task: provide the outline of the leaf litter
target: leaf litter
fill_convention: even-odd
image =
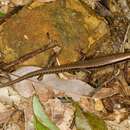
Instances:
[[[1,115],[0,120],[0,129],[9,130],[34,130],[34,126],[36,130],[46,129],[44,130],[110,130],[130,130],[130,118],[129,114],[130,110],[130,102],[129,73],[129,66],[128,71],[125,75],[122,71],[117,72],[111,79],[105,80],[111,75],[109,71],[104,69],[101,75],[100,71],[96,73],[92,72],[92,74],[96,75],[93,80],[88,83],[77,79],[61,79],[55,74],[49,75],[45,75],[41,81],[38,81],[36,77],[24,80],[20,82],[13,85],[13,87],[5,87],[0,89],[0,111]],[[9,10],[17,5],[26,5],[32,2],[31,0],[1,0],[0,3],[1,7],[0,11],[0,17],[4,17]],[[40,67],[29,66],[27,67],[23,67],[14,71],[6,76],[0,75],[1,84],[7,81],[13,80],[25,74],[35,70],[40,69]],[[112,0],[109,2],[112,13],[117,10],[115,9],[121,8],[125,14],[129,20],[129,7],[126,0],[122,1],[118,0],[118,8],[116,4],[112,4]],[[88,1],[86,0],[85,3],[89,2],[88,4],[94,11],[97,7],[98,9],[102,3],[106,6],[106,3],[101,0],[96,0]],[[36,7],[40,4],[46,2],[53,2],[53,0],[34,0],[33,6]],[[128,33],[126,33],[124,40],[124,45],[126,42],[129,46],[129,37],[127,38]],[[97,84],[98,88],[93,88],[93,82]],[[104,7],[105,11],[108,11],[108,7]],[[105,76],[103,75],[109,72],[109,76]],[[104,13],[103,16],[110,13]],[[94,46],[94,48],[98,48],[98,46]],[[90,36],[91,41],[93,41]],[[71,3],[72,1],[68,1]],[[111,67],[109,70],[111,71]]]

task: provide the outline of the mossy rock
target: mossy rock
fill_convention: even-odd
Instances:
[[[92,29],[91,32],[87,25],[88,25],[93,22],[89,18],[90,22],[88,23],[86,22],[86,18],[82,12],[78,10],[70,8],[65,8],[61,6],[55,2],[50,2],[52,3],[47,3],[43,5],[39,6],[35,8],[27,8],[27,7],[23,9],[17,14],[11,17],[3,26],[3,27],[0,40],[0,51],[4,54],[2,60],[5,62],[9,62],[14,60],[22,56],[31,51],[41,47],[44,45],[48,44],[47,32],[48,33],[49,33],[51,39],[56,40],[58,44],[60,44],[62,48],[62,50],[60,54],[59,55],[59,59],[62,64],[71,62],[76,61],[79,59],[80,55],[77,49],[81,48],[84,52],[85,54],[89,48],[91,43],[90,38],[90,34],[92,34]],[[32,58],[23,63],[22,65],[34,65],[41,66],[46,65],[51,54],[52,50],[50,50],[46,52]],[[98,20],[99,19],[95,17],[95,21],[96,19]]]

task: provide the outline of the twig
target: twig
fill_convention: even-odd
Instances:
[[[24,6],[18,6],[16,7],[11,11],[1,18],[0,19],[0,25],[5,22],[6,22],[7,18],[8,19],[13,15],[19,12],[23,7]]]
[[[40,48],[28,53],[25,55],[19,58],[18,59],[11,62],[1,68],[2,70],[7,71],[8,69],[8,71],[13,67],[31,58],[47,50],[55,47],[56,45],[57,47],[57,44],[53,44],[53,45],[48,46],[50,45],[46,45]]]
[[[130,28],[130,24],[129,24],[126,31],[123,42],[123,46],[125,44],[128,38],[128,33]]]

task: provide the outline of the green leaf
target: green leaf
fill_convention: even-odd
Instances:
[[[5,14],[1,12],[0,13],[0,17],[6,16],[5,15]]]
[[[75,103],[74,105],[76,109],[75,116],[75,123],[77,130],[108,130],[106,125],[104,121],[100,118],[94,114],[92,113],[86,112],[88,113],[84,112],[83,111],[80,107],[78,103]]]
[[[96,115],[92,113],[88,112],[84,114],[86,115],[85,116],[89,119],[88,120],[89,123],[92,128],[92,130],[108,130],[107,126],[106,125],[106,124],[103,119],[100,118]]]
[[[43,108],[40,102],[38,97],[36,96],[34,96],[33,99],[33,108],[34,114],[37,119],[42,125],[50,130],[60,130],[49,118],[48,116],[43,109]]]
[[[49,129],[40,123],[34,115],[34,122],[35,130],[49,130]]]
[[[77,130],[91,130],[91,128],[88,123],[88,121],[83,112],[77,103],[75,105],[76,109],[75,116],[75,123]]]

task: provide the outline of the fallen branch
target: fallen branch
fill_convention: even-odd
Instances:
[[[5,65],[1,68],[3,71],[8,71],[13,67],[24,62],[25,61],[41,53],[45,51],[55,47],[56,46],[58,45],[56,44],[52,44],[54,45],[46,45],[40,48],[28,53],[21,57],[16,60],[13,61]]]
[[[4,16],[1,18],[0,19],[0,25],[4,23],[5,21],[6,23],[6,20],[13,16],[15,14],[19,12],[23,7],[24,6],[18,6],[16,7]]]

